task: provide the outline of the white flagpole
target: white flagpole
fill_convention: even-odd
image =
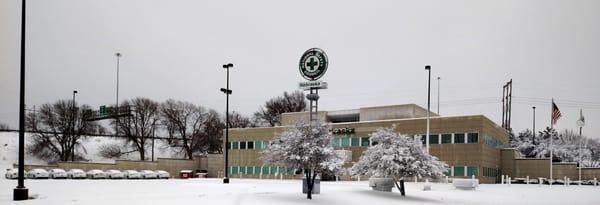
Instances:
[[[552,98],[551,111],[551,124],[550,129],[551,127],[550,138],[550,142],[549,146],[550,152],[550,180],[549,184],[552,185],[553,181],[553,164],[552,166],[553,160],[552,161],[553,155],[553,148],[552,144],[553,140],[553,118],[554,102]]]

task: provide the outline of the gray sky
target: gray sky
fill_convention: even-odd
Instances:
[[[432,110],[436,111],[437,88],[435,77],[441,76],[441,115],[483,114],[500,124],[502,85],[513,78],[513,128],[520,130],[531,127],[531,106],[538,106],[537,130],[549,125],[551,97],[555,99],[564,116],[556,126],[560,129],[574,129],[580,108],[584,109],[587,124],[583,133],[598,133],[600,129],[600,12],[600,1],[505,0],[501,1],[277,1],[204,1],[182,0],[156,1],[144,0],[28,0],[27,47],[27,106],[71,98],[72,89],[78,90],[77,101],[94,107],[115,102],[115,52],[122,52],[120,99],[142,96],[161,101],[171,98],[188,101],[224,112],[225,96],[217,90],[225,85],[225,72],[220,65],[230,62],[236,66],[231,70],[231,108],[249,116],[268,98],[296,89],[299,81],[298,62],[302,52],[314,46],[326,51],[330,61],[329,68],[323,80],[329,82],[329,89],[321,92],[320,108],[327,110],[349,109],[367,106],[414,103],[426,106],[427,95],[427,75],[423,65],[432,64]],[[20,0],[1,0],[0,5],[0,121],[9,123],[13,128],[17,126],[18,112]]]

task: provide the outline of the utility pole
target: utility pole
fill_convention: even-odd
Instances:
[[[25,60],[25,50],[26,14],[26,1],[22,0],[21,28],[21,43],[20,66],[20,91],[19,118],[19,126],[18,167],[18,185],[13,191],[13,200],[17,201],[26,200],[28,199],[28,190],[24,184],[24,162],[25,126]]]
[[[536,107],[534,106],[532,107],[533,111],[533,123],[532,138],[532,143],[535,147],[535,140],[536,136],[535,127],[535,118],[536,116],[535,111]]]
[[[424,69],[428,71],[428,87],[427,106],[427,117],[426,122],[427,120],[426,131],[426,149],[427,153],[429,153],[430,143],[430,120],[430,97],[431,73],[431,69],[430,65],[426,65]]]
[[[225,155],[224,157],[225,163],[224,168],[225,172],[225,176],[223,180],[224,185],[229,183],[228,166],[228,152],[229,148],[228,143],[229,143],[228,139],[229,119],[229,112],[228,114],[229,106],[229,95],[231,95],[233,91],[229,89],[229,68],[233,67],[233,63],[228,63],[230,64],[225,64],[224,63],[223,68],[227,70],[227,83],[226,88],[222,88],[219,90],[225,94],[226,94],[226,126],[225,143],[225,147],[224,151]]]
[[[116,104],[114,112],[115,122],[115,137],[118,136],[118,128],[119,120],[118,122],[119,106],[119,77],[120,57],[123,55],[119,52],[118,51],[115,55],[117,59],[117,62],[116,66],[117,70],[116,75]]]
[[[78,92],[77,90],[73,90],[72,107],[72,123],[73,123],[71,132],[72,142],[71,159],[74,163],[75,159],[75,142],[76,144],[75,135],[76,117],[76,110],[75,105],[76,101],[75,100],[75,96]]]
[[[437,100],[437,114],[440,115],[440,81],[441,79],[438,75],[437,80],[438,85]]]

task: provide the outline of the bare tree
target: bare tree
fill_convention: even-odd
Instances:
[[[254,113],[254,117],[257,122],[263,125],[274,126],[281,125],[281,114],[289,112],[297,112],[304,111],[306,107],[305,94],[301,91],[295,91],[291,93],[285,92],[284,91],[283,96],[279,96],[272,98],[266,102],[264,106],[261,106],[259,110]]]
[[[200,135],[201,142],[196,145],[195,149],[199,150],[204,153],[222,153],[222,149],[223,141],[222,142],[223,131],[225,128],[225,124],[220,116],[217,111],[210,109],[206,114],[205,119],[202,124],[202,131]]]
[[[3,123],[0,123],[0,130],[9,130],[10,128],[7,124]]]
[[[250,118],[244,116],[237,112],[233,111],[233,112],[229,114],[229,127],[232,128],[239,128],[256,127],[254,123]]]
[[[188,102],[176,101],[171,99],[161,104],[161,108],[162,124],[166,127],[168,135],[168,139],[166,140],[171,147],[179,148],[179,152],[184,154],[188,159],[192,159],[194,152],[202,150],[199,149],[201,141],[201,134],[203,127],[204,119],[207,114],[204,108]]]
[[[85,148],[81,144],[82,136],[88,134],[103,133],[103,129],[99,124],[85,120],[93,116],[93,112],[88,104],[80,107],[74,106],[70,100],[60,100],[52,104],[43,104],[38,112],[30,112],[26,117],[26,129],[33,132],[32,138],[32,142],[28,145],[27,149],[29,153],[42,159],[53,161],[59,160],[64,161],[72,160],[76,158],[75,151],[79,148],[85,152]]]
[[[120,107],[129,107],[133,110],[130,116],[117,118],[118,124],[118,133],[125,136],[125,145],[138,152],[140,156],[140,160],[145,160],[145,153],[152,140],[154,132],[157,126],[159,119],[159,104],[152,100],[145,98],[136,98],[119,104]]]

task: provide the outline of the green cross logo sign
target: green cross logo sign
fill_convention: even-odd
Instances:
[[[328,62],[327,56],[324,51],[318,48],[312,48],[304,52],[300,60],[299,66],[301,75],[306,79],[313,81],[318,79],[322,77],[327,70]]]

